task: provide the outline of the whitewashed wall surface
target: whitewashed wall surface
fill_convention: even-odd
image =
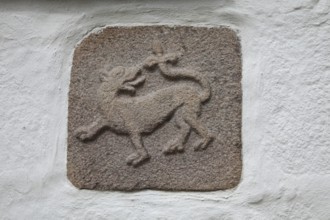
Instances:
[[[184,0],[89,1],[0,1],[0,195],[0,219],[138,219],[231,219],[235,220],[256,219],[330,219],[330,0],[208,0],[200,1]],[[243,65],[243,125],[242,129],[243,147],[243,170],[241,182],[235,189],[211,192],[169,192],[149,190],[131,193],[78,190],[67,180],[66,171],[68,89],[74,48],[84,36],[94,30],[106,26],[155,25],[157,24],[204,26],[228,26],[236,30],[241,40]]]

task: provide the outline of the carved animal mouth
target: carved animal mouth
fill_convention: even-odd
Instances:
[[[127,91],[129,92],[133,92],[133,94],[136,90],[136,87],[144,83],[146,78],[142,75],[141,70],[136,68],[131,68],[133,69],[128,69],[127,72],[128,79],[126,79],[123,83],[123,87],[122,85],[121,90]]]

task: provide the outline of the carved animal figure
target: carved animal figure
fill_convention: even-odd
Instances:
[[[211,96],[210,87],[208,82],[200,73],[184,69],[177,69],[172,72],[164,67],[168,60],[162,59],[163,53],[157,53],[157,59],[148,58],[146,62],[146,68],[158,64],[161,68],[161,72],[166,75],[170,75],[173,77],[188,77],[200,84],[201,89],[194,85],[190,86],[179,83],[169,87],[155,91],[143,96],[134,96],[137,86],[141,85],[145,81],[145,77],[141,73],[141,69],[137,67],[126,68],[121,66],[110,69],[108,66],[103,69],[101,76],[101,84],[98,91],[98,97],[100,108],[103,114],[103,118],[101,118],[90,125],[79,128],[76,133],[77,138],[84,141],[93,139],[102,129],[106,128],[118,133],[125,134],[129,136],[134,147],[135,152],[127,157],[127,164],[136,166],[150,157],[142,141],[142,135],[151,133],[158,127],[173,117],[179,130],[178,135],[164,147],[163,153],[172,153],[179,152],[184,150],[184,145],[191,130],[194,129],[201,137],[200,141],[194,146],[194,150],[204,150],[213,139],[209,129],[203,125],[198,118],[200,113],[201,103],[205,102]],[[119,96],[121,92],[131,93],[131,97],[125,97]]]

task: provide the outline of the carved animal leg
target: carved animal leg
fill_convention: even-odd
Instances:
[[[189,134],[190,134],[191,128],[184,120],[181,113],[179,115],[178,112],[175,119],[177,127],[181,130],[179,130],[179,134],[177,138],[171,141],[164,147],[163,152],[163,153],[168,154],[173,153],[180,152],[184,151],[184,145],[186,141]]]
[[[78,139],[82,141],[86,141],[94,139],[99,133],[106,125],[106,123],[101,119],[99,119],[87,126],[83,126],[77,129],[75,133],[75,135]]]
[[[143,145],[142,138],[140,134],[131,134],[130,137],[136,152],[128,156],[126,160],[127,164],[130,165],[136,166],[138,165],[145,160],[149,158],[149,155],[147,151]]]
[[[194,145],[194,150],[203,150],[207,148],[208,144],[214,140],[214,138],[211,134],[207,127],[206,127],[198,120],[197,115],[197,114],[188,111],[184,116],[185,121],[194,129],[195,129],[198,134],[202,137],[202,140],[196,143],[195,147]]]

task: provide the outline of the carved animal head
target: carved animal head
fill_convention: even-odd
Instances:
[[[128,67],[128,68],[120,66],[116,67],[112,69],[111,70],[109,66],[106,66],[101,72],[100,79],[103,85],[107,86],[110,89],[116,92],[124,91],[125,92],[135,93],[136,89],[136,87],[144,83],[146,77],[141,74],[141,69],[138,67]]]

